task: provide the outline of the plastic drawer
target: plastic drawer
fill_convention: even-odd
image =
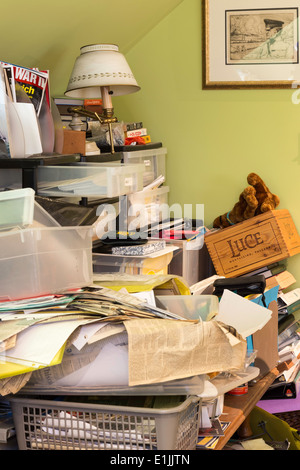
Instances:
[[[145,165],[145,169],[143,177],[143,185],[145,186],[149,184],[154,180],[161,175],[166,177],[166,161],[167,149],[162,147],[161,148],[132,151],[123,152],[123,159],[124,163],[142,163]]]
[[[63,197],[86,197],[93,196],[110,198],[129,194],[143,189],[143,179],[144,165],[141,164],[131,165],[122,164],[118,162],[98,163],[86,163],[82,162],[67,166],[42,166],[38,168],[38,194],[41,195]]]
[[[155,224],[163,219],[166,219],[170,216],[168,204],[169,186],[162,186],[158,188],[134,193],[127,196],[128,200],[128,213],[127,222],[129,231],[141,228]]]
[[[113,272],[131,274],[168,274],[168,266],[173,257],[173,249],[168,249],[162,250],[162,254],[158,254],[161,252],[157,252],[150,256],[128,256],[93,253],[93,272],[96,273],[115,273]]]

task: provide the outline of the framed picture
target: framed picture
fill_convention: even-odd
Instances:
[[[297,88],[300,84],[299,41],[299,24],[300,0],[262,0],[203,0],[203,89],[246,88]]]

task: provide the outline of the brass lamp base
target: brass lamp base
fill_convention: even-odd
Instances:
[[[72,107],[68,108],[68,112],[69,112],[73,115],[79,115],[89,117],[92,119],[97,120],[102,124],[107,124],[108,126],[110,138],[111,152],[111,153],[115,153],[114,146],[114,142],[112,128],[112,124],[118,121],[117,117],[113,115],[114,113],[113,108],[108,108],[103,109],[103,114],[100,115],[96,112],[94,112],[87,110],[83,107],[79,106],[80,107]]]

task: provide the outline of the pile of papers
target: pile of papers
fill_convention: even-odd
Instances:
[[[246,353],[246,343],[240,335],[224,324],[213,320],[208,322],[185,319],[173,313],[156,307],[145,302],[143,298],[136,297],[127,293],[99,287],[91,287],[62,295],[42,297],[25,301],[1,303],[0,326],[0,371],[1,386],[0,393],[4,395],[18,391],[28,382],[51,385],[76,386],[136,386],[156,384],[193,377],[217,371],[239,370],[243,367]]]

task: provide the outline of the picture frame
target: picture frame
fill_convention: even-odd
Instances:
[[[300,84],[299,24],[300,6],[300,0],[292,0],[288,3],[284,0],[202,0],[203,46],[203,89],[238,89],[273,88],[298,88]]]

